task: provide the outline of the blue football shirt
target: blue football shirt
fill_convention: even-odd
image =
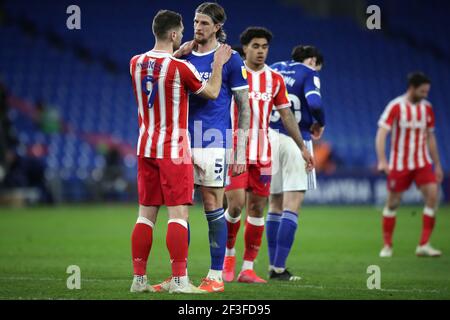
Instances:
[[[233,91],[248,88],[245,66],[239,54],[234,50],[228,62],[223,66],[222,77],[222,86],[218,98],[214,100],[205,99],[197,95],[191,94],[189,98],[189,131],[191,138],[191,146],[194,148],[205,148],[209,147],[220,148],[232,148],[231,118],[230,109],[233,93]],[[195,66],[201,77],[207,81],[211,77],[213,64],[215,49],[205,53],[194,52],[182,58],[187,60]]]

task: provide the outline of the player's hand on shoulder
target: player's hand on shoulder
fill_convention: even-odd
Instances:
[[[387,162],[385,161],[379,161],[378,163],[377,170],[381,173],[386,173],[384,174],[389,175],[389,166]]]
[[[302,153],[302,156],[305,161],[306,170],[308,171],[308,172],[313,170],[315,166],[315,161],[313,157],[309,151],[307,150],[309,149],[304,148],[301,153]]]
[[[197,47],[197,43],[193,40],[189,41],[188,41],[182,44],[178,50],[174,52],[173,56],[176,58],[179,58],[187,55],[191,53]]]
[[[221,44],[216,51],[214,55],[214,62],[219,64],[220,65],[224,65],[230,59],[232,52],[231,46],[230,46],[227,44]]]

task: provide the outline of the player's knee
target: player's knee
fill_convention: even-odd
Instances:
[[[433,190],[427,194],[425,201],[427,206],[433,208],[437,206],[438,198],[438,194],[437,190]]]
[[[212,211],[218,209],[219,207],[217,203],[217,201],[211,200],[204,201],[206,200],[203,201],[204,209],[207,211]]]
[[[273,212],[280,213],[283,211],[283,200],[282,195],[271,195],[269,201],[269,212]]]
[[[149,220],[153,223],[157,222],[156,221],[157,215],[157,210],[156,210],[153,208],[140,205],[139,208],[139,216],[143,217]]]
[[[211,211],[216,210],[222,207],[223,207],[223,201],[219,199],[219,195],[212,191],[208,190],[204,190],[202,193],[202,198],[204,209],[207,211]]]
[[[386,205],[387,209],[389,209],[391,211],[396,211],[398,209],[400,202],[398,201],[391,201],[393,202],[388,202]]]
[[[283,203],[276,203],[270,202],[269,205],[269,209],[268,207],[269,212],[281,213],[283,211],[282,204]]]
[[[260,202],[252,202],[250,201],[248,206],[249,212],[248,211],[249,216],[256,217],[261,217],[263,216],[265,204]]]
[[[207,211],[213,211],[223,207],[223,203],[220,202],[218,198],[214,195],[210,195],[207,197],[203,197],[203,201],[204,209]]]
[[[401,200],[401,196],[399,195],[390,194],[388,197],[386,207],[390,210],[397,210],[400,205]]]
[[[288,210],[292,212],[298,212],[300,209],[302,202],[301,200],[287,199],[283,204],[283,210]]]
[[[286,192],[283,199],[283,210],[288,210],[293,212],[297,212],[299,211],[303,201],[304,197],[304,193],[303,191],[301,192]]]
[[[168,213],[169,219],[181,219],[186,221],[188,220],[189,212],[187,206],[176,206],[174,207],[168,207]]]
[[[232,217],[235,218],[240,216],[243,208],[243,206],[238,205],[234,204],[232,205],[230,205],[227,210],[228,210],[228,214]]]

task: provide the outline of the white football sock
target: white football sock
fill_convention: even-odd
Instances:
[[[145,283],[147,282],[147,278],[146,275],[134,275],[134,279],[135,278],[137,282],[141,283]]]
[[[219,281],[219,282],[223,281],[222,278],[222,270],[214,270],[210,269],[208,273],[207,278],[212,280]]]
[[[189,282],[188,277],[189,276],[183,276],[179,277],[172,277],[172,280],[170,281],[174,281],[178,286],[183,286],[183,287],[188,285]]]
[[[275,267],[272,269],[277,273],[283,273],[285,270],[285,268],[281,268]]]
[[[253,261],[249,261],[245,260],[243,261],[242,270],[253,270]]]
[[[231,249],[226,248],[226,252],[225,255],[228,256],[235,256],[236,252],[235,248],[231,248]]]

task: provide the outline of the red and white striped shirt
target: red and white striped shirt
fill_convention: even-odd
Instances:
[[[421,168],[432,163],[427,144],[427,134],[435,129],[435,119],[433,110],[430,102],[423,100],[417,104],[413,104],[407,100],[405,96],[400,96],[389,103],[380,118],[378,125],[392,131],[391,134],[391,147],[389,165],[390,170],[399,171]]]
[[[186,61],[174,58],[167,52],[153,50],[146,53],[134,56],[130,62],[130,71],[132,78],[134,93],[138,107],[139,136],[137,146],[137,156],[160,159],[165,158],[179,159],[190,155],[190,146],[188,130],[188,91],[198,94],[205,88],[206,82],[202,79],[193,65]]]
[[[286,86],[282,75],[265,65],[263,69],[259,71],[254,71],[246,67],[248,75],[249,93],[249,103],[251,111],[249,137],[247,151],[247,158],[250,163],[263,163],[268,164],[271,160],[271,148],[268,137],[268,130],[270,122],[270,118],[273,106],[277,110],[290,107]],[[238,128],[238,109],[233,98],[231,108],[231,113],[233,132]],[[236,146],[236,135],[234,135],[233,145]]]

